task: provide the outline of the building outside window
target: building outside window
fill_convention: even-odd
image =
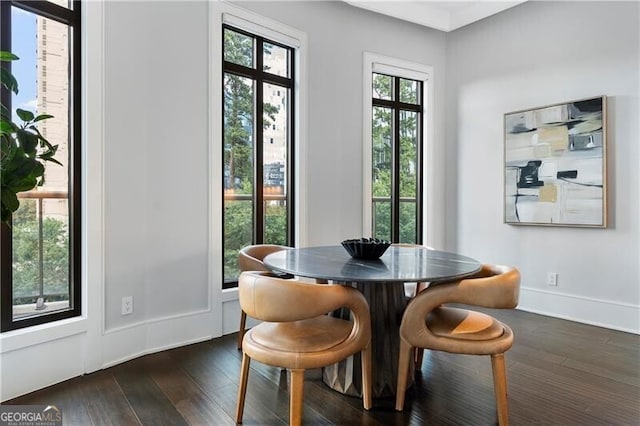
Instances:
[[[223,168],[224,202],[223,206],[224,288],[236,286],[238,274],[237,255],[239,250],[246,245],[263,243],[285,245],[293,245],[293,177],[294,92],[293,47],[224,24],[223,68]]]
[[[37,115],[48,114],[54,117],[37,123],[37,130],[53,145],[59,145],[55,157],[62,165],[45,162],[45,183],[32,190],[18,194],[21,207],[13,214],[11,227],[2,225],[0,233],[1,322],[2,332],[80,315],[80,115],[80,1],[59,0],[38,2],[13,0],[0,2],[0,50],[14,52],[20,59],[11,63],[11,71],[20,85],[18,95],[2,88],[2,104],[8,106],[14,122],[21,124],[22,120],[17,115],[16,110],[21,109]]]

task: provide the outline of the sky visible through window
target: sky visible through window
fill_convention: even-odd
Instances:
[[[16,77],[19,87],[19,91],[18,95],[14,95],[12,100],[13,114],[13,121],[18,123],[21,122],[15,114],[15,109],[18,108],[29,110],[35,113],[37,108],[36,98],[37,68],[36,60],[37,56],[36,25],[36,15],[12,6],[12,53],[16,54],[20,59],[12,63],[12,72]]]

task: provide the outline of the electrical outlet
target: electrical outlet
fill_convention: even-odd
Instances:
[[[121,309],[122,315],[128,315],[133,313],[133,297],[131,296],[127,296],[122,298],[122,302]]]
[[[557,279],[558,281],[558,273],[552,272],[548,272],[547,277],[547,285],[552,286],[557,286],[558,284]]]

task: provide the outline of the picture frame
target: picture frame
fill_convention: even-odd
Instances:
[[[607,224],[607,127],[606,96],[594,97],[512,112],[504,113],[504,223],[514,225],[531,225],[605,228]]]

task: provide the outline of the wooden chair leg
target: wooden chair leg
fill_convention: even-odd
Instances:
[[[508,410],[507,391],[506,371],[505,366],[504,353],[496,354],[491,355],[492,368],[493,374],[494,388],[496,400],[498,417],[498,424],[501,426],[508,426],[509,422]]]
[[[304,379],[304,374],[305,370],[291,370],[290,399],[290,426],[299,426],[302,422]]]
[[[246,324],[246,319],[247,317],[245,312],[241,310],[240,324],[238,334],[237,348],[240,350],[242,349],[242,343],[245,332]]]
[[[363,404],[365,410],[370,410],[372,407],[372,352],[371,343],[366,348],[361,351],[362,384],[362,388]]]
[[[242,423],[242,420],[244,407],[248,377],[250,362],[250,357],[243,353],[241,368],[241,373],[238,394],[236,413],[236,423]]]
[[[400,344],[398,370],[396,396],[396,405],[395,407],[398,412],[403,410],[405,396],[410,368],[409,365],[413,358],[413,348],[408,343],[401,339]]]

